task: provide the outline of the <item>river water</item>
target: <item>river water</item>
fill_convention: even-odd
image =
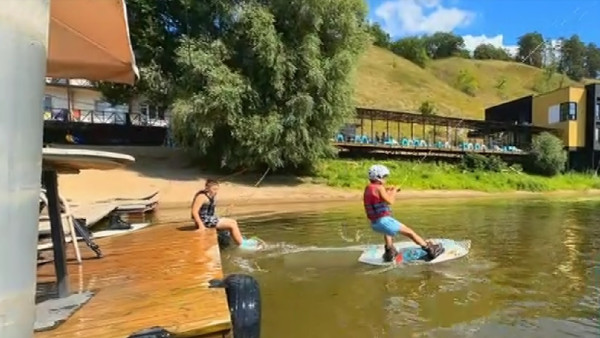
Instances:
[[[382,242],[382,237],[371,232],[365,220],[359,202],[337,207],[331,210],[251,217],[242,222],[244,236],[255,235],[269,243],[268,250],[252,253],[227,248],[222,254],[225,273],[245,273],[254,276],[261,283],[263,338],[375,337],[600,337],[600,201],[544,200],[493,200],[452,203],[442,202],[413,203],[399,202],[394,209],[395,215],[423,236],[472,241],[470,254],[462,259],[429,266],[412,266],[387,270],[356,262],[362,246]]]

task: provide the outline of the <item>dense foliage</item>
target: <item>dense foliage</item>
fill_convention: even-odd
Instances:
[[[563,143],[559,138],[547,132],[544,132],[533,137],[531,148],[528,155],[529,157],[528,162],[526,166],[526,170],[532,173],[548,176],[553,176],[558,174],[564,170],[568,157],[568,156]]]
[[[134,88],[120,90],[119,86],[101,84],[104,95],[123,100],[134,94],[142,95],[161,109],[172,108],[173,136],[177,142],[205,160],[206,165],[233,168],[252,168],[263,166],[274,168],[303,166],[331,153],[329,139],[353,111],[352,98],[352,77],[358,57],[367,45],[366,6],[362,0],[228,0],[186,1],[127,0],[131,37],[142,78]]]

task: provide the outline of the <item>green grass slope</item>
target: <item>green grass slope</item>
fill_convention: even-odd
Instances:
[[[549,80],[543,70],[519,63],[493,60],[474,60],[459,58],[451,58],[431,61],[427,67],[423,69],[387,50],[373,46],[361,58],[356,79],[355,100],[356,106],[395,110],[416,111],[423,101],[429,100],[435,103],[438,115],[467,117],[479,119],[483,118],[485,107],[527,95],[540,93],[556,89],[561,86],[580,85],[559,74],[554,74]],[[475,89],[473,95],[469,95],[460,90],[457,80],[461,72],[465,72],[472,76]]]
[[[435,102],[439,114],[450,116],[464,116],[463,112],[471,113],[481,111],[484,107],[481,101],[457,90],[447,83],[433,75],[431,71],[419,67],[409,61],[381,48],[371,47],[361,58],[356,78],[355,101],[357,106],[393,110],[416,111],[424,100],[430,100]]]

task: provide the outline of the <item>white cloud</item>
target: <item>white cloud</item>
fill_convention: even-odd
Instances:
[[[384,2],[375,9],[375,15],[383,21],[383,29],[393,36],[428,34],[438,32],[450,32],[457,28],[469,25],[475,17],[475,13],[454,7],[444,7],[441,0],[390,0]]]
[[[475,48],[481,44],[490,44],[498,48],[505,48],[512,56],[516,55],[518,47],[515,45],[505,45],[503,40],[504,38],[502,34],[497,35],[489,37],[485,35],[474,36],[472,35],[466,35],[462,37],[465,43],[465,48],[471,52],[475,50]]]

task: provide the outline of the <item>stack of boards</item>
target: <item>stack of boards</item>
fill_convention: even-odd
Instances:
[[[461,241],[456,241],[449,239],[433,239],[432,242],[442,245],[445,250],[441,255],[432,260],[429,260],[425,251],[413,242],[398,242],[394,244],[399,253],[395,261],[389,262],[385,262],[382,257],[384,253],[384,245],[370,245],[359,257],[358,261],[366,264],[382,266],[390,265],[429,264],[434,264],[456,259],[460,258],[467,255],[470,249],[471,244],[471,240]]]

